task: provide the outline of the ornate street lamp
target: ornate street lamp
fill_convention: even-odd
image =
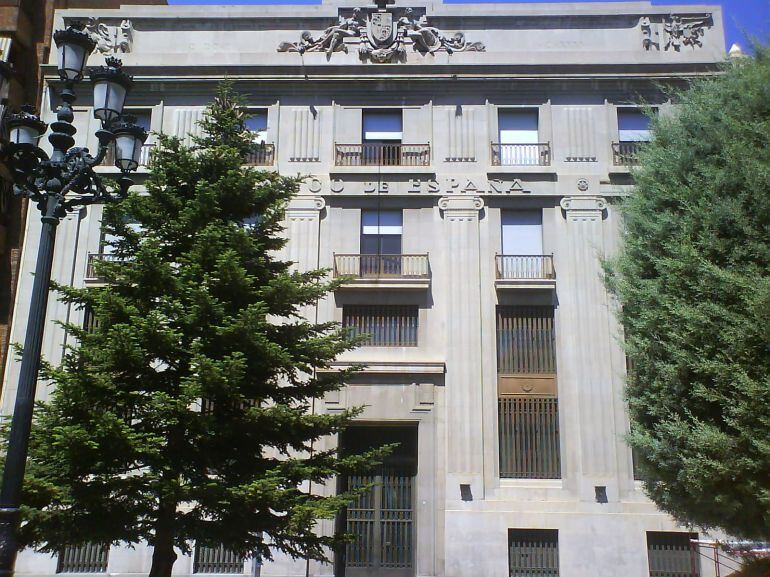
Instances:
[[[83,79],[87,58],[96,45],[80,23],[73,23],[67,29],[53,34],[59,57],[59,75],[64,85],[59,92],[62,103],[59,107],[48,138],[53,148],[50,158],[37,144],[48,127],[29,107],[23,107],[21,112],[7,116],[4,123],[9,135],[3,147],[4,160],[14,179],[14,193],[34,201],[42,214],[42,226],[18,385],[0,493],[0,577],[12,577],[18,547],[16,535],[19,523],[19,509],[40,359],[46,307],[48,298],[56,228],[60,220],[69,211],[85,205],[116,201],[124,198],[133,182],[127,174],[138,167],[142,145],[148,136],[143,129],[121,118],[126,95],[131,86],[131,78],[124,74],[120,60],[109,58],[103,67],[90,70],[94,88],[94,116],[102,121],[102,128],[95,133],[99,143],[96,155],[92,157],[87,148],[75,147],[72,103],[76,100],[73,85]],[[116,190],[105,184],[93,168],[104,160],[109,146],[115,146],[116,166],[123,172]]]

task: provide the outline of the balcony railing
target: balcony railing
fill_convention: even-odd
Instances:
[[[616,142],[612,144],[613,156],[613,164],[616,166],[636,166],[639,164],[638,153],[644,142],[634,141],[629,141],[627,142]]]
[[[148,167],[151,153],[155,145],[152,143],[148,143],[143,145],[141,150],[139,164],[140,167]],[[110,144],[107,149],[107,153],[101,163],[102,166],[114,166],[115,162],[115,155],[114,144]]]
[[[497,166],[550,166],[551,162],[551,152],[550,143],[524,144],[509,144],[491,143],[491,155],[492,165]]]
[[[255,145],[255,148],[247,154],[245,165],[249,166],[272,166],[275,161],[275,145],[264,143],[263,144]]]
[[[430,144],[406,144],[396,143],[392,144],[370,143],[362,144],[335,144],[335,165],[343,166],[430,166]]]
[[[97,262],[113,262],[121,260],[121,258],[114,254],[110,253],[89,253],[88,256],[86,272],[86,278],[94,280],[99,278],[98,274],[96,273],[94,264]]]
[[[502,280],[535,279],[555,279],[555,273],[552,255],[496,255],[496,278]]]
[[[371,255],[367,254],[334,254],[334,277],[350,277],[362,279],[377,279],[381,278],[398,279],[430,279],[430,273],[428,254]]]

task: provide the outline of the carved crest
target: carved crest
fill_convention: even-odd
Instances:
[[[369,28],[369,34],[376,44],[381,46],[391,44],[394,40],[393,14],[389,12],[376,12],[372,13]]]

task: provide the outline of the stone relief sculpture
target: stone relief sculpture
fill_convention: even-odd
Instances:
[[[117,26],[110,26],[100,22],[98,18],[90,17],[86,26],[86,30],[97,43],[96,50],[102,54],[127,53],[131,51],[133,39],[133,26],[130,20],[125,19]]]
[[[681,51],[683,46],[693,48],[704,46],[701,39],[705,34],[705,30],[713,26],[712,14],[694,15],[676,15],[672,14],[663,18],[661,22],[653,22],[650,17],[645,16],[640,19],[640,26],[642,34],[642,44],[645,50],[661,50],[661,45],[663,50]]]
[[[416,17],[412,8],[405,8],[394,22],[394,11],[386,9],[387,0],[381,0],[379,9],[367,9],[365,18],[363,9],[355,8],[349,17],[339,16],[338,24],[328,27],[317,39],[308,31],[303,31],[298,42],[280,42],[277,52],[325,52],[329,60],[334,52],[348,52],[346,39],[355,38],[359,46],[358,52],[362,60],[380,63],[404,62],[406,58],[406,48],[410,43],[414,51],[424,55],[442,51],[449,53],[467,51],[486,51],[483,42],[467,42],[464,33],[458,32],[447,38],[438,28],[430,26],[425,15]]]

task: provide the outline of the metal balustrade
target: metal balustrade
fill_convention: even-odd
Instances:
[[[499,428],[499,461],[501,478],[557,479],[561,477],[558,402],[557,397],[523,396],[506,396],[498,398]]]
[[[639,166],[638,154],[641,146],[645,144],[644,142],[636,141],[629,141],[627,142],[616,142],[612,143],[613,159],[613,164],[616,166]]]
[[[409,305],[352,305],[343,307],[343,327],[350,329],[354,336],[365,335],[365,340],[360,344],[364,346],[381,346],[386,347],[417,346],[418,322],[418,307]]]
[[[496,278],[504,280],[525,279],[555,279],[555,272],[552,255],[496,255]]]
[[[394,143],[390,144],[376,143],[350,144],[335,144],[335,165],[340,166],[430,166],[430,144],[408,144]]]
[[[350,277],[364,279],[388,278],[419,279],[430,279],[429,259],[427,254],[376,255],[372,254],[334,254],[334,277]]]
[[[195,550],[193,568],[193,573],[216,574],[244,574],[244,558],[232,552],[227,550],[222,546],[216,547],[212,547],[201,545],[196,545]]]
[[[558,577],[559,573],[558,556],[558,531],[554,530],[520,529],[510,529],[509,534],[509,577]]]
[[[122,260],[121,258],[114,254],[110,253],[89,253],[88,255],[86,273],[86,278],[94,280],[99,278],[98,274],[96,273],[94,264],[97,262],[116,262]]]
[[[514,144],[491,143],[491,157],[492,165],[497,166],[550,166],[551,162],[551,150],[550,143]]]
[[[275,161],[275,144],[262,143],[264,144],[258,144],[247,154],[245,164],[247,166],[272,166]]]
[[[649,577],[699,577],[700,573],[697,552],[690,547],[690,539],[697,539],[697,534],[693,534],[681,532],[647,532],[647,542],[649,569]]]
[[[154,148],[155,144],[151,143],[146,143],[142,145],[140,154],[139,165],[141,167],[145,167],[149,166],[151,154]],[[114,143],[108,146],[106,155],[105,156],[101,163],[102,166],[114,166],[115,162],[115,154]]]
[[[68,546],[59,552],[56,573],[103,573],[107,571],[109,549],[109,545],[103,544],[98,544],[89,543],[79,546]]]

